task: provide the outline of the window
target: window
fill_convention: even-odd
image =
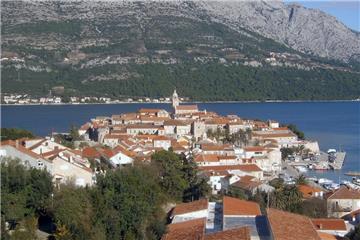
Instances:
[[[38,164],[37,162],[38,168],[43,168],[44,167],[44,163],[42,161],[38,160]]]

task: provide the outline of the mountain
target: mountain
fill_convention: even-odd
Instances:
[[[209,2],[205,1],[197,3],[206,10],[213,20],[224,23],[228,23],[236,29],[240,27],[246,28],[268,37],[304,53],[313,54],[318,56],[346,61],[353,59],[360,60],[360,34],[350,29],[340,22],[334,17],[316,9],[309,9],[297,4],[286,4],[280,0],[266,1],[229,1]]]
[[[66,96],[81,95],[111,96],[116,97],[143,96],[157,97],[170,95],[174,87],[183,95],[195,100],[321,99],[347,99],[356,98],[360,95],[359,50],[359,35],[345,27],[334,18],[321,12],[279,2],[259,2],[157,1],[134,2],[130,1],[97,2],[89,1],[2,1],[2,93],[28,93],[34,95],[46,95],[51,88],[56,93]]]

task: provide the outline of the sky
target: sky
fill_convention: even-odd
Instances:
[[[352,29],[360,32],[360,0],[285,0],[286,3],[295,2],[304,6],[308,8],[312,8],[321,10],[329,14],[334,16],[343,23],[347,26]]]

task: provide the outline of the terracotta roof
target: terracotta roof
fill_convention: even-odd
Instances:
[[[176,205],[172,212],[172,216],[177,215],[185,214],[186,213],[198,211],[203,210],[208,208],[208,200],[206,199],[200,199],[202,200],[192,201],[194,202],[183,203]]]
[[[157,126],[149,124],[134,124],[132,125],[127,125],[127,128],[130,129],[154,129],[154,128],[158,129],[160,127],[158,126]]]
[[[139,113],[158,113],[158,112],[163,110],[164,111],[166,110],[162,109],[157,109],[145,108],[141,108],[139,111]]]
[[[162,122],[166,121],[170,119],[169,117],[156,117],[146,116],[142,116],[139,118],[143,121],[156,122]]]
[[[219,161],[218,156],[219,155],[213,154],[200,154],[196,156],[195,155],[194,161],[199,163],[200,162],[217,162]]]
[[[224,196],[223,201],[223,215],[246,215],[246,216],[250,215],[254,216],[261,215],[259,204],[255,202],[242,200],[235,198]]]
[[[155,138],[154,136],[153,141],[171,141],[171,138],[164,136],[159,135],[155,135]]]
[[[164,122],[164,126],[185,126],[189,125],[189,124],[183,121],[179,120],[171,119],[172,120],[168,120]]]
[[[312,222],[317,230],[329,230],[342,231],[346,231],[347,229],[345,223],[346,222],[342,219],[333,219],[320,218],[316,219],[312,219]]]
[[[218,118],[211,118],[207,120],[205,120],[205,124],[212,125],[224,125],[229,123],[229,119],[221,117],[216,117]]]
[[[209,234],[205,235],[205,239],[203,240],[249,240],[251,239],[250,232],[250,228],[248,227],[240,227],[238,228],[232,229]]]
[[[178,105],[176,108],[176,110],[198,110],[198,106],[196,105]]]
[[[347,240],[348,238],[337,236],[323,232],[318,232],[318,234],[321,239],[322,240]]]
[[[48,161],[50,160],[45,159],[40,155],[26,148],[19,143],[20,144],[16,144],[16,141],[10,140],[6,140],[8,141],[2,141],[0,145],[3,146],[4,146],[8,145],[13,147],[19,151],[32,157],[36,159],[40,159]]]
[[[106,134],[104,137],[104,139],[120,139],[121,137],[122,136],[110,134]]]
[[[202,144],[201,147],[202,150],[205,151],[219,151],[228,150],[228,149],[232,150],[232,146],[228,144]]]
[[[274,239],[287,240],[320,240],[320,238],[316,231],[314,226],[311,221],[308,217],[279,210],[270,208],[271,209],[267,209],[267,215],[273,235]]]
[[[98,158],[102,155],[95,149],[97,148],[89,147],[85,147],[82,151],[82,156],[86,158]]]
[[[235,160],[238,158],[236,156],[232,155],[219,155],[218,158],[220,160]]]
[[[260,185],[261,185],[261,182],[254,180],[255,178],[251,176],[246,175],[246,176],[241,177],[240,180],[232,184],[231,186],[237,187],[242,189],[251,191]]]
[[[248,172],[258,172],[263,171],[255,164],[247,164],[243,165],[230,165],[212,166],[201,166],[197,167],[201,170],[206,171],[219,171],[234,170],[238,170]]]
[[[304,199],[305,198],[312,198],[314,194],[314,193],[318,192],[322,192],[322,190],[317,188],[312,187],[308,185],[300,185],[299,184],[298,189],[302,194]]]
[[[355,190],[347,188],[346,186],[341,186],[341,187],[328,197],[328,199],[360,199],[360,191]]]
[[[205,226],[206,218],[202,218],[200,219],[196,219],[178,223],[176,223],[168,225],[167,233],[162,237],[162,240],[202,240],[204,239],[205,231]]]
[[[248,152],[261,152],[266,150],[264,147],[260,146],[253,146],[249,147],[245,147],[244,150]]]
[[[136,154],[133,152],[126,149],[119,145],[117,146],[112,150],[116,153],[119,153],[120,152],[130,157],[135,157]]]

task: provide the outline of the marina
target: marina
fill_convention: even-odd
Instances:
[[[327,153],[322,151],[317,155],[313,156],[309,158],[308,157],[304,158],[300,156],[293,157],[286,160],[287,163],[297,169],[300,173],[304,173],[308,170],[341,170],[345,160],[346,156],[346,152],[342,151],[338,153],[336,150]],[[330,149],[333,150],[335,149]],[[291,159],[293,160],[288,160]],[[359,175],[360,177],[360,172]]]

